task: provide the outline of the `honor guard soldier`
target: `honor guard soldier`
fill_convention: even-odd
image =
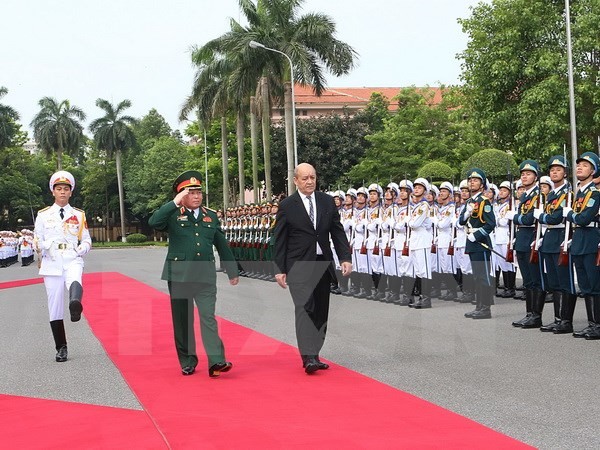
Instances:
[[[223,343],[219,336],[217,322],[215,318],[216,289],[216,270],[213,249],[213,245],[217,249],[231,285],[236,285],[239,281],[237,266],[218,221],[215,211],[202,206],[201,175],[198,171],[187,171],[178,176],[173,185],[175,197],[153,213],[149,220],[149,225],[158,230],[169,232],[169,246],[161,278],[167,281],[170,296],[175,346],[183,375],[192,375],[198,363],[195,345],[193,306],[195,301],[200,317],[200,325],[202,340],[208,361],[208,373],[210,377],[217,377],[223,372],[230,371],[232,364],[226,361]]]
[[[394,247],[396,255],[396,271],[401,280],[402,288],[402,294],[396,303],[402,306],[408,306],[411,302],[414,283],[413,272],[409,249],[410,229],[408,225],[412,207],[411,203],[411,195],[413,191],[413,182],[404,178],[399,184],[399,190],[397,210],[394,228]]]
[[[354,203],[356,199],[357,193],[356,189],[350,188],[345,194],[345,200],[340,215],[340,219],[350,245],[350,249],[352,253],[353,238],[354,232]],[[341,286],[342,295],[349,296],[358,294],[360,290],[358,286],[360,284],[358,280],[358,275],[356,271],[353,271],[349,278],[352,281],[352,286],[348,288],[349,277],[343,277],[342,281],[338,275],[338,282]]]
[[[455,210],[456,217],[455,224],[456,236],[454,240],[455,249],[454,250],[454,265],[456,269],[455,278],[462,293],[462,296],[457,296],[454,300],[455,302],[476,304],[475,295],[475,286],[473,280],[473,275],[470,258],[465,252],[467,238],[467,234],[464,227],[460,222],[460,218],[465,209],[467,203],[471,196],[467,179],[462,179],[459,185],[459,189],[461,200],[461,206]]]
[[[454,277],[455,268],[453,263],[455,224],[455,204],[453,200],[453,194],[454,188],[452,183],[446,181],[440,184],[438,199],[438,207],[436,229],[436,239],[435,246],[438,270],[440,282],[445,284],[447,292],[441,299],[446,300],[453,300],[458,295],[457,288],[457,283]]]
[[[352,285],[354,290],[353,295],[357,298],[365,298],[369,296],[371,287],[370,272],[368,263],[366,243],[367,209],[366,203],[369,194],[365,187],[361,187],[357,189],[356,206],[354,212],[352,238],[350,245],[352,246],[352,264],[356,269],[356,275],[354,278],[354,272],[351,276]]]
[[[384,200],[382,208],[381,241],[380,246],[381,250],[384,274],[387,279],[388,292],[385,298],[380,300],[392,303],[399,301],[399,293],[401,281],[397,273],[396,257],[394,245],[395,233],[394,228],[397,212],[397,205],[396,200],[399,195],[399,186],[393,182],[388,184],[384,193]]]
[[[469,171],[468,180],[471,197],[466,204],[459,220],[460,225],[466,225],[467,239],[465,251],[469,256],[474,276],[476,307],[474,311],[465,314],[465,317],[475,319],[491,319],[491,308],[495,287],[492,281],[491,253],[492,245],[490,237],[496,226],[493,208],[488,198],[483,195],[486,179],[485,172],[477,167]]]
[[[424,178],[417,178],[413,183],[413,197],[414,205],[411,209],[410,215],[408,221],[408,225],[410,229],[409,250],[415,279],[415,287],[414,291],[418,298],[416,302],[408,306],[417,309],[431,308],[431,279],[432,279],[430,250],[432,241],[432,232],[430,207],[427,201],[426,196],[430,188],[429,182]]]
[[[84,211],[73,207],[68,203],[76,184],[72,174],[66,171],[59,171],[50,176],[49,187],[55,200],[53,205],[39,211],[35,222],[34,241],[39,257],[39,274],[43,276],[48,300],[49,318],[57,352],[55,359],[59,363],[68,359],[67,343],[64,325],[64,296],[65,286],[69,294],[69,308],[71,321],[76,322],[80,320],[83,309],[82,302],[83,289],[82,284],[82,276],[84,265],[83,256],[88,253],[92,246]]]
[[[563,265],[560,261],[565,237],[565,225],[563,215],[563,209],[570,200],[569,186],[566,180],[569,167],[564,157],[560,155],[551,156],[548,164],[549,178],[553,189],[547,193],[543,208],[536,208],[533,215],[546,229],[541,244],[538,249],[545,268],[545,285],[552,294],[554,310],[554,321],[539,328],[544,332],[553,332],[557,334],[569,333],[573,332],[572,321],[577,296],[575,291],[573,271],[565,248]],[[544,187],[548,182],[540,183]]]
[[[385,297],[385,278],[383,275],[383,266],[382,255],[380,249],[381,227],[382,222],[381,201],[383,194],[382,188],[378,184],[374,183],[368,186],[368,193],[369,197],[367,211],[367,223],[366,242],[368,266],[373,288],[368,290],[369,294],[366,299],[375,299],[380,300]]]
[[[524,190],[519,199],[518,210],[507,213],[507,218],[511,219],[517,226],[514,248],[516,252],[519,269],[522,276],[525,289],[526,316],[522,319],[511,324],[516,327],[527,328],[538,328],[542,326],[542,313],[545,301],[545,294],[542,284],[542,274],[539,260],[537,261],[532,256],[533,247],[536,243],[536,220],[534,216],[534,209],[541,207],[540,190],[536,183],[539,172],[539,166],[537,162],[532,160],[525,160],[519,165],[521,186]]]
[[[496,223],[494,248],[500,255],[508,255],[510,243],[512,236],[511,228],[513,223],[505,216],[511,210],[512,188],[510,181],[503,181],[500,185],[498,193],[498,199],[495,206]],[[504,290],[496,295],[501,298],[512,298],[515,294],[516,272],[514,264],[504,258],[496,257],[496,263],[502,274]]]
[[[576,175],[579,185],[572,208],[565,206],[563,210],[563,215],[574,227],[570,250],[570,254],[577,273],[578,285],[582,295],[584,296],[588,321],[588,327],[580,331],[573,333],[574,337],[583,337],[589,340],[600,340],[600,270],[598,264],[598,255],[600,243],[600,231],[597,226],[599,208],[600,204],[600,193],[594,184],[593,179],[598,176],[600,161],[597,155],[592,152],[585,152],[577,159]]]

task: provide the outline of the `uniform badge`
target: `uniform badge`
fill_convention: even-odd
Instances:
[[[203,218],[203,222],[212,222],[212,219],[208,216],[204,216]]]
[[[592,207],[593,207],[594,203],[595,205],[595,200],[591,198],[588,201],[587,206]]]
[[[489,213],[490,213],[492,209],[490,205],[486,205],[484,208],[484,212]]]
[[[181,215],[177,217],[177,221],[188,221],[188,219],[189,219],[187,215]]]

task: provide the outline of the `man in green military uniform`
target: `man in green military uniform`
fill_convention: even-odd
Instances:
[[[486,186],[486,176],[484,171],[478,168],[474,168],[470,170],[467,178],[471,195],[459,219],[459,224],[467,227],[467,239],[465,251],[470,257],[476,288],[476,309],[465,314],[465,317],[475,319],[491,319],[491,307],[494,294],[495,286],[492,282],[491,255],[492,244],[490,236],[496,226],[495,216],[489,199],[483,193]]]
[[[202,206],[201,175],[198,171],[188,171],[181,174],[173,183],[173,190],[176,194],[173,200],[165,204],[150,217],[149,224],[155,229],[169,232],[169,246],[161,278],[168,281],[175,341],[176,348],[183,375],[190,375],[194,373],[198,360],[195,349],[193,301],[196,303],[200,317],[200,328],[204,347],[208,358],[209,376],[216,377],[232,368],[232,363],[225,361],[224,346],[219,336],[215,316],[216,290],[216,272],[213,245],[217,250],[231,285],[237,285],[239,280],[237,266],[220,226],[216,212]]]

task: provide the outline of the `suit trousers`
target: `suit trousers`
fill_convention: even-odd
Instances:
[[[196,353],[193,306],[195,301],[199,314],[202,341],[208,360],[208,367],[225,361],[224,346],[218,334],[218,327],[215,315],[216,294],[217,290],[215,283],[177,282],[169,281],[168,286],[171,299],[171,309],[175,344],[178,358],[182,368],[187,366],[196,367],[198,360]]]
[[[326,333],[329,310],[330,292],[330,287],[331,277],[328,270],[325,270],[320,277],[314,278],[312,282],[302,283],[289,283],[289,287],[295,308],[295,322],[296,334],[299,351],[302,356],[318,356],[324,343]]]

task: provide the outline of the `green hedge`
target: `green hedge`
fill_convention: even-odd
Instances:
[[[147,236],[143,234],[138,233],[134,233],[127,236],[127,242],[132,243],[142,243],[147,241]]]

